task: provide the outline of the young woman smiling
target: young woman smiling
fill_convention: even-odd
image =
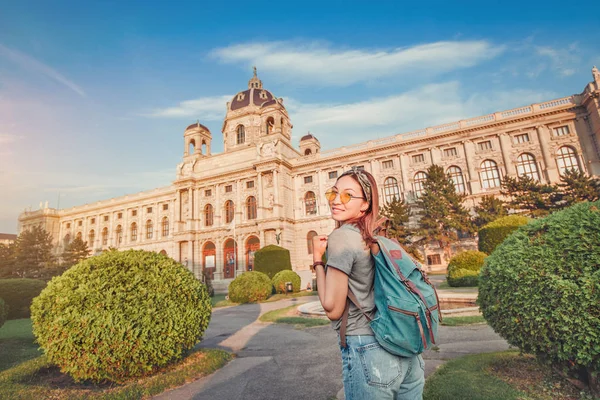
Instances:
[[[375,311],[373,284],[374,280],[374,262],[370,253],[377,254],[379,250],[373,235],[377,223],[379,204],[377,184],[371,174],[361,169],[353,169],[342,174],[331,189],[326,192],[332,216],[336,223],[336,228],[329,236],[321,235],[313,237],[313,265],[317,278],[317,288],[320,301],[338,336],[342,325],[342,316],[346,307],[349,287],[357,299],[363,312],[350,301],[346,330],[346,347],[340,346],[342,358],[342,375],[346,400],[389,399],[421,399],[424,385],[424,364],[421,356],[401,357],[389,353],[378,344],[370,327],[369,320],[365,314],[375,317]],[[321,260],[325,253],[327,261],[326,266]]]

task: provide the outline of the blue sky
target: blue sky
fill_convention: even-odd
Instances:
[[[222,150],[221,128],[226,102],[237,92],[245,89],[255,64],[265,87],[284,100],[294,125],[294,144],[309,130],[321,140],[323,150],[581,92],[591,78],[590,67],[600,64],[600,33],[598,26],[600,7],[596,1],[579,2],[575,8],[554,1],[502,2],[424,2],[372,2],[246,2],[108,1],[22,1],[3,2],[0,22],[0,232],[15,233],[18,213],[27,207],[38,208],[41,201],[48,201],[50,206],[64,208],[167,185],[175,178],[175,168],[182,155],[183,128],[198,119],[212,130],[214,153]]]

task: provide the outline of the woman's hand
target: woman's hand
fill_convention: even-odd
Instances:
[[[327,245],[327,235],[317,235],[313,237],[313,262],[320,261],[322,261],[322,258],[325,253]]]

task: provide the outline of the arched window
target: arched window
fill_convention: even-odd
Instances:
[[[538,181],[540,180],[539,174],[536,162],[534,156],[528,153],[522,153],[517,159],[517,172],[519,176],[526,176],[535,180]]]
[[[66,234],[64,237],[64,238],[63,242],[65,246],[69,244],[71,240],[71,236],[70,234]]]
[[[311,149],[306,149],[304,155],[311,155],[312,153]]]
[[[82,240],[82,233],[80,232],[79,231],[76,235],[76,239]]]
[[[266,121],[265,132],[266,130],[266,135],[268,135],[272,133],[274,125],[274,119],[273,117],[269,117]]]
[[[163,237],[167,237],[169,234],[169,221],[167,217],[163,217],[162,222],[162,235]]]
[[[447,173],[450,177],[455,185],[455,189],[457,193],[465,193],[466,189],[464,179],[461,168],[457,166],[452,166],[447,169]]]
[[[228,200],[225,204],[225,221],[226,223],[230,223],[233,221],[234,217],[234,204],[232,200]]]
[[[310,191],[305,194],[304,199],[306,214],[307,215],[313,215],[317,214],[316,199],[315,193],[311,191]]]
[[[166,250],[161,250],[159,253],[159,254],[164,255],[166,256],[167,254]]]
[[[207,204],[204,208],[205,220],[205,226],[212,226],[213,224],[213,218],[214,216],[213,207],[211,204]]]
[[[116,229],[116,238],[117,244],[121,244],[122,242],[123,237],[123,233],[122,226],[120,225],[118,225]]]
[[[195,150],[195,141],[193,138],[191,141],[190,139],[188,153],[190,155],[194,154]]]
[[[395,199],[400,199],[400,193],[398,185],[397,179],[393,177],[387,177],[384,182],[384,194],[385,202],[388,203],[392,202]]]
[[[562,175],[568,170],[572,170],[579,171],[580,169],[576,151],[572,147],[568,146],[564,146],[558,149],[557,154],[556,162],[559,169],[559,173]]]
[[[245,141],[245,129],[243,125],[239,125],[237,128],[237,144],[243,144]]]
[[[130,240],[132,241],[136,241],[137,239],[137,223],[133,222],[131,225],[131,229]]]
[[[313,231],[309,231],[307,235],[307,244],[308,254],[313,254],[313,239],[316,235],[317,237],[317,232]]]
[[[497,164],[494,160],[486,160],[481,163],[480,178],[482,186],[484,189],[499,187],[501,184],[500,176]]]
[[[252,219],[256,219],[257,217],[257,205],[256,198],[253,196],[249,196],[246,201],[246,207],[247,219],[251,220]]]
[[[420,171],[416,173],[414,177],[413,188],[415,196],[417,197],[421,196],[424,191],[424,184],[427,179],[427,175],[424,171]]]
[[[202,254],[203,266],[205,272],[209,279],[214,279],[214,273],[216,266],[216,247],[213,242],[207,241],[203,246]]]
[[[102,231],[102,245],[104,246],[108,244],[108,229],[106,226]]]
[[[245,248],[246,262],[246,270],[251,272],[254,268],[254,262],[255,254],[260,248],[260,240],[255,236],[251,236],[247,239]]]
[[[223,246],[224,266],[224,270],[223,274],[225,279],[233,278],[237,267],[237,257],[236,253],[237,247],[236,242],[231,238],[226,240]]]
[[[93,248],[94,245],[95,233],[94,229],[93,229],[89,231],[88,238],[89,246],[91,246]]]
[[[205,140],[202,141],[201,150],[201,154],[205,154],[205,155],[209,154],[207,152],[207,145]]]
[[[147,220],[146,225],[146,239],[152,239],[153,235],[153,224],[152,220]]]

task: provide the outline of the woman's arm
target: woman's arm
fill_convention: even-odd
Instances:
[[[331,320],[337,320],[341,318],[345,308],[348,289],[348,276],[343,272],[330,266],[326,275],[325,268],[321,265],[317,265],[315,269],[317,280],[317,289],[320,301],[327,316]],[[323,255],[327,246],[327,235],[318,235],[313,238],[313,261],[321,261]]]

